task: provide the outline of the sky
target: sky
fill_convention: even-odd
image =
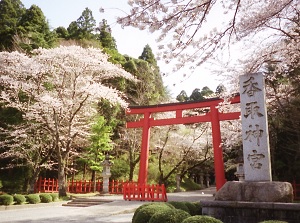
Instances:
[[[72,21],[75,21],[79,18],[86,7],[92,10],[94,17],[98,24],[103,19],[107,20],[108,23],[112,29],[112,35],[116,40],[118,51],[122,54],[126,54],[135,58],[138,58],[141,54],[145,46],[149,44],[154,54],[156,54],[157,50],[156,35],[150,33],[146,30],[142,31],[138,29],[130,27],[122,27],[116,23],[116,18],[119,16],[124,16],[130,10],[130,6],[127,4],[127,0],[21,0],[25,7],[28,8],[34,4],[40,7],[48,21],[51,29],[61,26],[67,28]],[[165,65],[162,61],[158,61],[158,64],[162,73],[166,73],[167,75],[163,77],[164,84],[170,91],[174,99],[183,90],[185,90],[189,96],[195,88],[202,89],[204,86],[208,86],[211,90],[215,91],[217,86],[223,81],[208,69],[204,67],[199,68],[191,75],[187,69],[177,73],[171,73],[172,69],[170,66]],[[186,73],[188,78],[182,80],[183,73]],[[100,14],[99,10],[100,8],[104,8],[105,12]]]

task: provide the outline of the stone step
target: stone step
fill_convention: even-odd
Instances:
[[[71,201],[65,204],[62,205],[64,206],[81,207],[87,207],[97,205],[101,205],[101,204],[109,202],[110,201],[105,201],[97,199],[89,198],[73,198]]]

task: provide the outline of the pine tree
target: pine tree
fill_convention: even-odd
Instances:
[[[28,9],[26,10],[21,19],[18,27],[18,31],[20,35],[21,36],[21,42],[18,43],[22,48],[28,50],[28,51],[41,47],[45,48],[49,48],[53,47],[56,40],[56,36],[50,30],[49,25],[42,11],[38,6],[34,5],[33,5]],[[24,43],[22,40],[27,39]],[[29,39],[29,44],[28,42]]]
[[[110,26],[108,25],[106,20],[104,18],[99,25],[98,31],[99,29],[100,33],[100,34],[98,38],[100,41],[103,48],[107,48],[111,50],[117,50],[116,40],[112,37],[111,30]]]
[[[157,62],[150,46],[147,44],[144,48],[142,53],[140,57],[138,58],[144,60],[153,65],[157,66]]]
[[[92,14],[92,12],[89,8],[85,8],[85,9],[82,13],[82,15],[78,18],[76,22],[79,30],[79,38],[82,39],[92,39],[94,35],[92,33],[95,29],[96,22]]]
[[[0,3],[0,51],[7,50],[11,50],[13,46],[13,38],[16,33],[18,24],[21,18],[25,11],[25,9],[21,1],[19,0],[1,0]]]

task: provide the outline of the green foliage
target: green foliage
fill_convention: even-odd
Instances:
[[[49,203],[53,201],[51,194],[47,193],[44,193],[39,195],[41,203]]]
[[[118,51],[117,50],[116,40],[112,37],[111,33],[111,29],[107,23],[107,22],[104,18],[101,23],[99,28],[100,32],[98,39],[100,40],[102,47],[107,49],[114,50]]]
[[[118,180],[116,179],[128,180],[129,174],[129,168],[127,156],[122,156],[113,160],[114,163],[111,168],[111,175],[110,179],[113,179]]]
[[[189,97],[188,97],[186,92],[184,90],[179,93],[181,94],[177,95],[176,100],[181,101],[179,102],[192,101],[197,101],[202,100],[206,98],[209,98],[214,93],[209,87],[205,86],[200,90],[199,88],[195,88]],[[221,89],[218,90],[221,91]]]
[[[182,186],[185,190],[186,191],[190,191],[203,189],[200,187],[202,186],[198,184],[193,181],[192,179],[188,178],[184,178],[181,183],[181,188]]]
[[[140,57],[139,55],[139,59],[146,61],[150,64],[155,65],[156,67],[157,63],[157,62],[150,46],[147,44],[144,48],[142,53]]]
[[[182,221],[182,223],[221,223],[223,222],[219,220],[210,216],[206,216],[197,215],[189,217]]]
[[[154,214],[149,221],[149,223],[180,223],[185,219],[191,216],[190,215],[190,214],[185,211],[178,209],[171,209],[167,210],[163,210]]]
[[[78,38],[81,39],[92,39],[94,35],[93,34],[92,32],[95,30],[96,21],[93,16],[92,12],[89,8],[85,8],[85,9],[82,13],[82,15],[78,18],[76,22],[78,27]]]
[[[196,211],[196,215],[202,215],[202,206],[200,202],[192,202],[196,208],[197,212]]]
[[[26,201],[26,197],[24,195],[20,194],[16,194],[13,196],[15,204],[24,204]]]
[[[69,37],[69,33],[67,29],[64,27],[60,26],[58,27],[53,31],[56,33],[56,34],[58,38],[62,38],[67,39]]]
[[[179,94],[178,96],[177,94],[176,100],[180,102],[184,102],[189,100],[189,96],[188,98],[186,91],[182,90]]]
[[[175,208],[171,205],[166,203],[154,202],[152,203],[148,203],[144,204],[137,208],[134,214],[132,219],[132,223],[146,223],[150,220],[151,216],[155,214],[157,212],[168,209],[173,209]]]
[[[51,198],[52,196],[52,201],[55,202],[59,200],[59,196],[58,193],[50,193]]]
[[[175,207],[177,209],[179,209],[187,212],[190,213],[189,210],[190,209],[186,206],[185,202],[177,201],[169,201],[168,203]]]
[[[184,202],[184,203],[188,209],[188,213],[193,216],[198,214],[200,213],[201,215],[200,210],[202,213],[201,209],[202,208],[198,206],[201,206],[196,204],[197,203],[191,202]]]
[[[19,0],[1,0],[0,3],[0,51],[7,50],[12,50],[13,48],[13,38],[16,33],[18,24],[21,18],[25,11],[25,9],[21,1]]]
[[[27,51],[41,47],[45,48],[49,48],[53,47],[56,41],[56,35],[50,31],[49,25],[41,9],[37,5],[32,5],[23,15],[19,23],[18,30],[18,34],[20,35],[21,39],[17,44]],[[31,41],[27,41],[27,39]]]
[[[31,204],[37,204],[41,202],[40,196],[37,194],[30,194],[25,196],[28,203]]]
[[[0,205],[12,205],[14,203],[14,199],[12,195],[4,194],[2,195],[0,195]]]

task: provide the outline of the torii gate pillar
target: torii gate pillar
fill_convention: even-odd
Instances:
[[[211,122],[212,127],[213,139],[214,163],[215,170],[216,188],[218,190],[226,183],[223,158],[223,153],[221,143],[220,121],[239,119],[240,112],[222,113],[219,112],[217,107],[223,100],[218,98],[214,98],[197,102],[164,104],[152,106],[139,106],[137,107],[131,106],[127,112],[127,114],[144,114],[144,118],[140,119],[139,121],[127,123],[127,128],[143,128],[140,159],[140,166],[138,180],[138,184],[143,185],[147,184],[148,164],[150,130],[151,126],[159,126],[177,124],[183,124],[205,122]],[[188,117],[183,117],[182,111],[188,109],[209,107],[211,111],[203,115]],[[154,120],[151,116],[152,113],[161,112],[167,112],[170,111],[176,111],[176,117],[174,118]],[[241,102],[239,95],[230,100],[232,104]]]
[[[211,106],[211,122],[213,137],[212,135],[213,143],[214,159],[215,175],[216,187],[218,191],[226,182],[224,168],[223,153],[221,143],[221,136],[220,125],[219,114],[218,110],[215,106]]]
[[[140,185],[144,185],[147,184],[148,163],[149,152],[149,148],[150,128],[150,120],[151,114],[148,112],[144,114],[143,124],[142,137],[141,149],[140,158],[140,166],[139,171],[138,182]]]

